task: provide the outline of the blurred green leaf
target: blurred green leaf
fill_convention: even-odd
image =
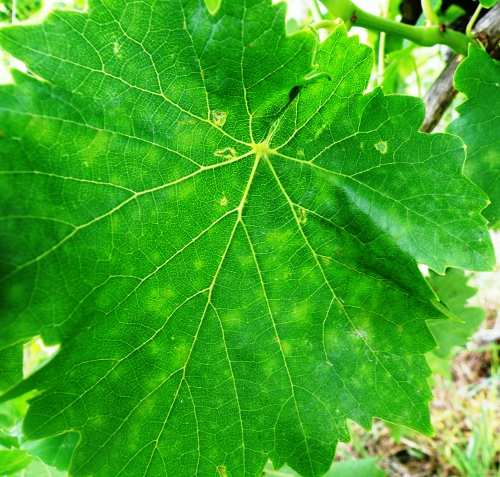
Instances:
[[[378,460],[375,458],[366,458],[364,459],[350,460],[342,462],[335,462],[330,469],[323,477],[383,477],[386,475],[377,465]],[[297,473],[288,467],[285,467],[277,471],[272,469],[271,465],[265,468],[264,477],[301,477]]]
[[[9,23],[16,20],[26,20],[41,10],[42,6],[42,0],[16,0],[15,3],[11,0],[0,2],[0,22]]]
[[[442,11],[438,12],[439,17],[442,23],[449,24],[453,22],[462,16],[466,13],[464,9],[457,5],[450,5],[443,13]]]
[[[40,458],[47,464],[61,470],[68,469],[74,449],[78,441],[78,433],[67,433],[43,439],[32,441],[28,441],[23,445],[23,449],[27,450],[32,455]]]
[[[462,270],[454,269],[448,269],[445,275],[442,276],[430,271],[429,282],[447,308],[461,321],[459,322],[453,319],[436,321],[428,324],[438,345],[438,347],[432,352],[441,358],[445,358],[449,356],[453,348],[459,346],[464,346],[470,337],[477,329],[485,318],[485,312],[480,308],[467,306],[468,299],[475,295],[477,290],[475,288],[468,286],[469,277],[466,276]]]
[[[394,51],[386,55],[386,66],[384,72],[384,78],[381,86],[384,92],[388,94],[399,93],[404,92],[405,83],[404,78],[412,74],[415,70],[416,65],[413,55],[414,46],[412,45],[402,49]]]
[[[18,473],[14,474],[14,477],[67,477],[67,472],[59,470],[46,464],[42,460],[35,458],[31,463],[31,464]]]
[[[480,0],[481,5],[484,7],[490,8],[497,4],[498,2],[498,0]]]
[[[376,458],[365,458],[367,459],[354,460],[335,463],[330,471],[324,476],[327,477],[384,477],[385,473],[378,467]]]
[[[23,469],[29,465],[32,461],[32,457],[26,452],[21,450],[15,449],[10,449],[8,450],[0,450],[0,475],[10,475]]]

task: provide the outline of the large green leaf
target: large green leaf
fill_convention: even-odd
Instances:
[[[321,45],[311,31],[285,36],[285,7],[266,0],[224,1],[213,17],[202,0],[128,2],[92,1],[88,15],[56,11],[44,24],[0,30],[1,45],[25,62],[34,75],[15,74],[16,84],[0,90],[2,250],[3,320],[0,347],[41,335],[46,343],[62,343],[57,357],[6,397],[37,388],[23,427],[31,440],[75,430],[81,436],[71,463],[72,475],[114,476],[161,475],[257,475],[269,456],[277,468],[287,463],[305,476],[319,475],[329,468],[337,440],[348,438],[345,422],[348,417],[368,427],[373,416],[429,432],[427,368],[423,354],[435,345],[425,320],[441,317],[431,302],[435,299],[414,260],[443,272],[448,265],[485,270],[493,264],[493,253],[481,211],[487,203],[484,194],[461,175],[465,149],[456,136],[419,134],[423,113],[421,101],[403,96],[363,95],[371,70],[372,52],[339,29]]]
[[[500,116],[498,112],[500,108],[500,62],[491,58],[488,54],[478,47],[471,47],[467,57],[458,68],[455,77],[455,87],[467,96],[467,101],[457,108],[461,116],[450,124],[449,131],[458,135],[463,139],[467,147],[467,159],[464,173],[484,189],[490,197],[491,205],[486,209],[485,215],[496,229],[500,224]]]

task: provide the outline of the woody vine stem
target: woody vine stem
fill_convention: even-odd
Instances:
[[[412,41],[417,44],[424,46],[431,46],[439,44],[447,45],[456,52],[460,54],[466,54],[468,47],[472,40],[468,36],[454,30],[435,25],[431,18],[430,26],[414,26],[401,23],[371,14],[361,9],[350,0],[320,0],[326,6],[331,17],[340,18],[349,26],[353,25],[380,32],[384,32],[397,35]]]

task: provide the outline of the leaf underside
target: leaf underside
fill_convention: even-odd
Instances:
[[[339,28],[322,44],[311,31],[285,36],[285,7],[266,0],[224,1],[215,16],[208,13],[203,0],[126,1],[91,2],[88,14],[56,11],[42,24],[0,30],[1,46],[25,62],[34,75],[15,73],[15,84],[0,90],[1,151],[0,204],[3,217],[0,239],[3,302],[0,347],[11,347],[40,334],[46,343],[62,343],[58,355],[40,371],[11,391],[7,398],[34,388],[40,391],[28,410],[23,429],[31,440],[72,431],[81,434],[71,465],[72,476],[258,475],[269,457],[277,467],[286,463],[305,476],[319,476],[329,468],[337,441],[347,439],[346,418],[368,426],[375,415],[429,433],[427,367],[423,355],[435,345],[424,321],[441,316],[431,303],[434,297],[415,264],[421,261],[441,273],[449,265],[477,270],[490,268],[494,258],[481,210],[488,204],[484,194],[460,174],[465,154],[461,141],[451,135],[418,133],[423,113],[421,101],[403,96],[364,95],[373,53]],[[303,80],[312,70],[324,73],[314,81]]]

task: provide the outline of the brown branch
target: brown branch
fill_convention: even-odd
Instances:
[[[452,102],[457,93],[453,85],[454,74],[462,58],[460,55],[452,55],[444,69],[428,91],[425,97],[426,113],[424,121],[421,130],[425,132],[430,132],[436,127],[445,112]],[[480,19],[474,29],[475,36],[485,47],[492,57],[500,59],[500,5],[499,3]]]

